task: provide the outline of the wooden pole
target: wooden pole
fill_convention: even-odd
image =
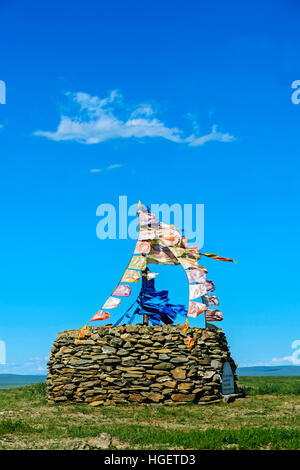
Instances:
[[[146,267],[146,270],[142,272],[142,287],[147,281],[147,271],[148,271]],[[143,316],[143,325],[144,325],[148,326],[149,322],[149,318],[147,314],[144,313]]]
[[[143,270],[142,273],[142,288],[147,281],[147,267],[144,272]],[[149,323],[149,319],[147,314],[143,314],[143,325],[148,325]],[[138,208],[137,212],[138,216],[138,221],[139,219],[139,215],[141,211],[142,213],[142,205],[140,200],[138,203]],[[140,230],[140,221],[139,223],[139,232]]]

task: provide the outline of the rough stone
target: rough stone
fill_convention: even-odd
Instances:
[[[47,398],[49,403],[60,403],[68,400],[86,404],[93,407],[111,405],[119,403],[147,403],[182,404],[192,402],[203,404],[216,402],[222,399],[222,368],[225,361],[230,362],[234,374],[236,367],[230,355],[225,336],[221,330],[215,327],[204,330],[197,328],[190,328],[184,333],[178,325],[151,326],[139,325],[123,325],[116,327],[109,326],[88,328],[84,338],[78,341],[78,330],[60,333],[52,347],[48,365],[49,371],[47,379]],[[194,337],[195,345],[190,351],[187,347],[187,334]],[[91,444],[90,448],[98,448]]]

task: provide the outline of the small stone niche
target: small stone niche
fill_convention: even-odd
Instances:
[[[159,403],[168,404],[197,403],[201,404],[217,402],[223,398],[226,389],[237,394],[236,374],[235,376],[236,365],[231,357],[225,335],[222,330],[210,324],[207,329],[189,328],[184,332],[179,325],[150,326],[138,325],[123,325],[115,327],[105,326],[88,328],[83,339],[78,339],[78,330],[66,331],[58,334],[51,350],[47,380],[47,396],[49,404],[70,401],[89,404],[90,406],[109,405],[124,403]],[[228,389],[228,375],[231,369],[232,376]],[[226,377],[226,387],[222,386],[222,377]]]

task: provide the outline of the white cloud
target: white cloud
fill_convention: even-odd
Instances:
[[[215,124],[209,133],[205,135],[200,135],[197,126],[194,126],[194,133],[185,137],[183,131],[176,127],[168,127],[166,124],[156,117],[156,113],[151,104],[147,103],[137,105],[130,113],[124,105],[123,97],[116,89],[109,94],[107,98],[101,99],[97,96],[92,96],[86,93],[66,93],[71,105],[68,113],[61,115],[61,119],[56,131],[46,131],[38,130],[33,133],[37,136],[42,136],[55,141],[73,141],[86,144],[95,144],[118,138],[126,139],[131,138],[141,139],[146,137],[151,138],[162,138],[177,143],[185,144],[189,146],[201,146],[210,141],[229,142],[233,141],[234,137],[227,133],[218,132]]]
[[[104,168],[99,168],[91,169],[90,172],[93,173],[98,173],[103,172],[105,171],[114,169],[123,167],[123,165],[121,164],[112,164]]]
[[[293,348],[291,349],[296,349],[290,356],[286,356],[281,358],[272,358],[272,361],[277,363],[280,362],[280,363],[285,362],[289,362],[293,364],[294,365],[300,365],[300,340],[294,340],[291,346]]]

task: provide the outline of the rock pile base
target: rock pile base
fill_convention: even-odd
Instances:
[[[114,327],[108,325],[86,329],[84,340],[78,340],[78,329],[59,333],[51,350],[47,380],[47,395],[49,403],[56,403],[70,400],[75,402],[86,403],[92,406],[126,403],[153,403],[176,404],[191,402],[198,403],[209,403],[222,399],[222,370],[224,362],[229,362],[233,372],[237,369],[231,357],[225,335],[222,330],[210,324],[207,329],[189,328],[185,331],[181,330],[181,325],[148,326],[140,325],[125,325]],[[194,346],[188,350],[189,339],[194,338]],[[236,377],[234,373],[236,389]]]

